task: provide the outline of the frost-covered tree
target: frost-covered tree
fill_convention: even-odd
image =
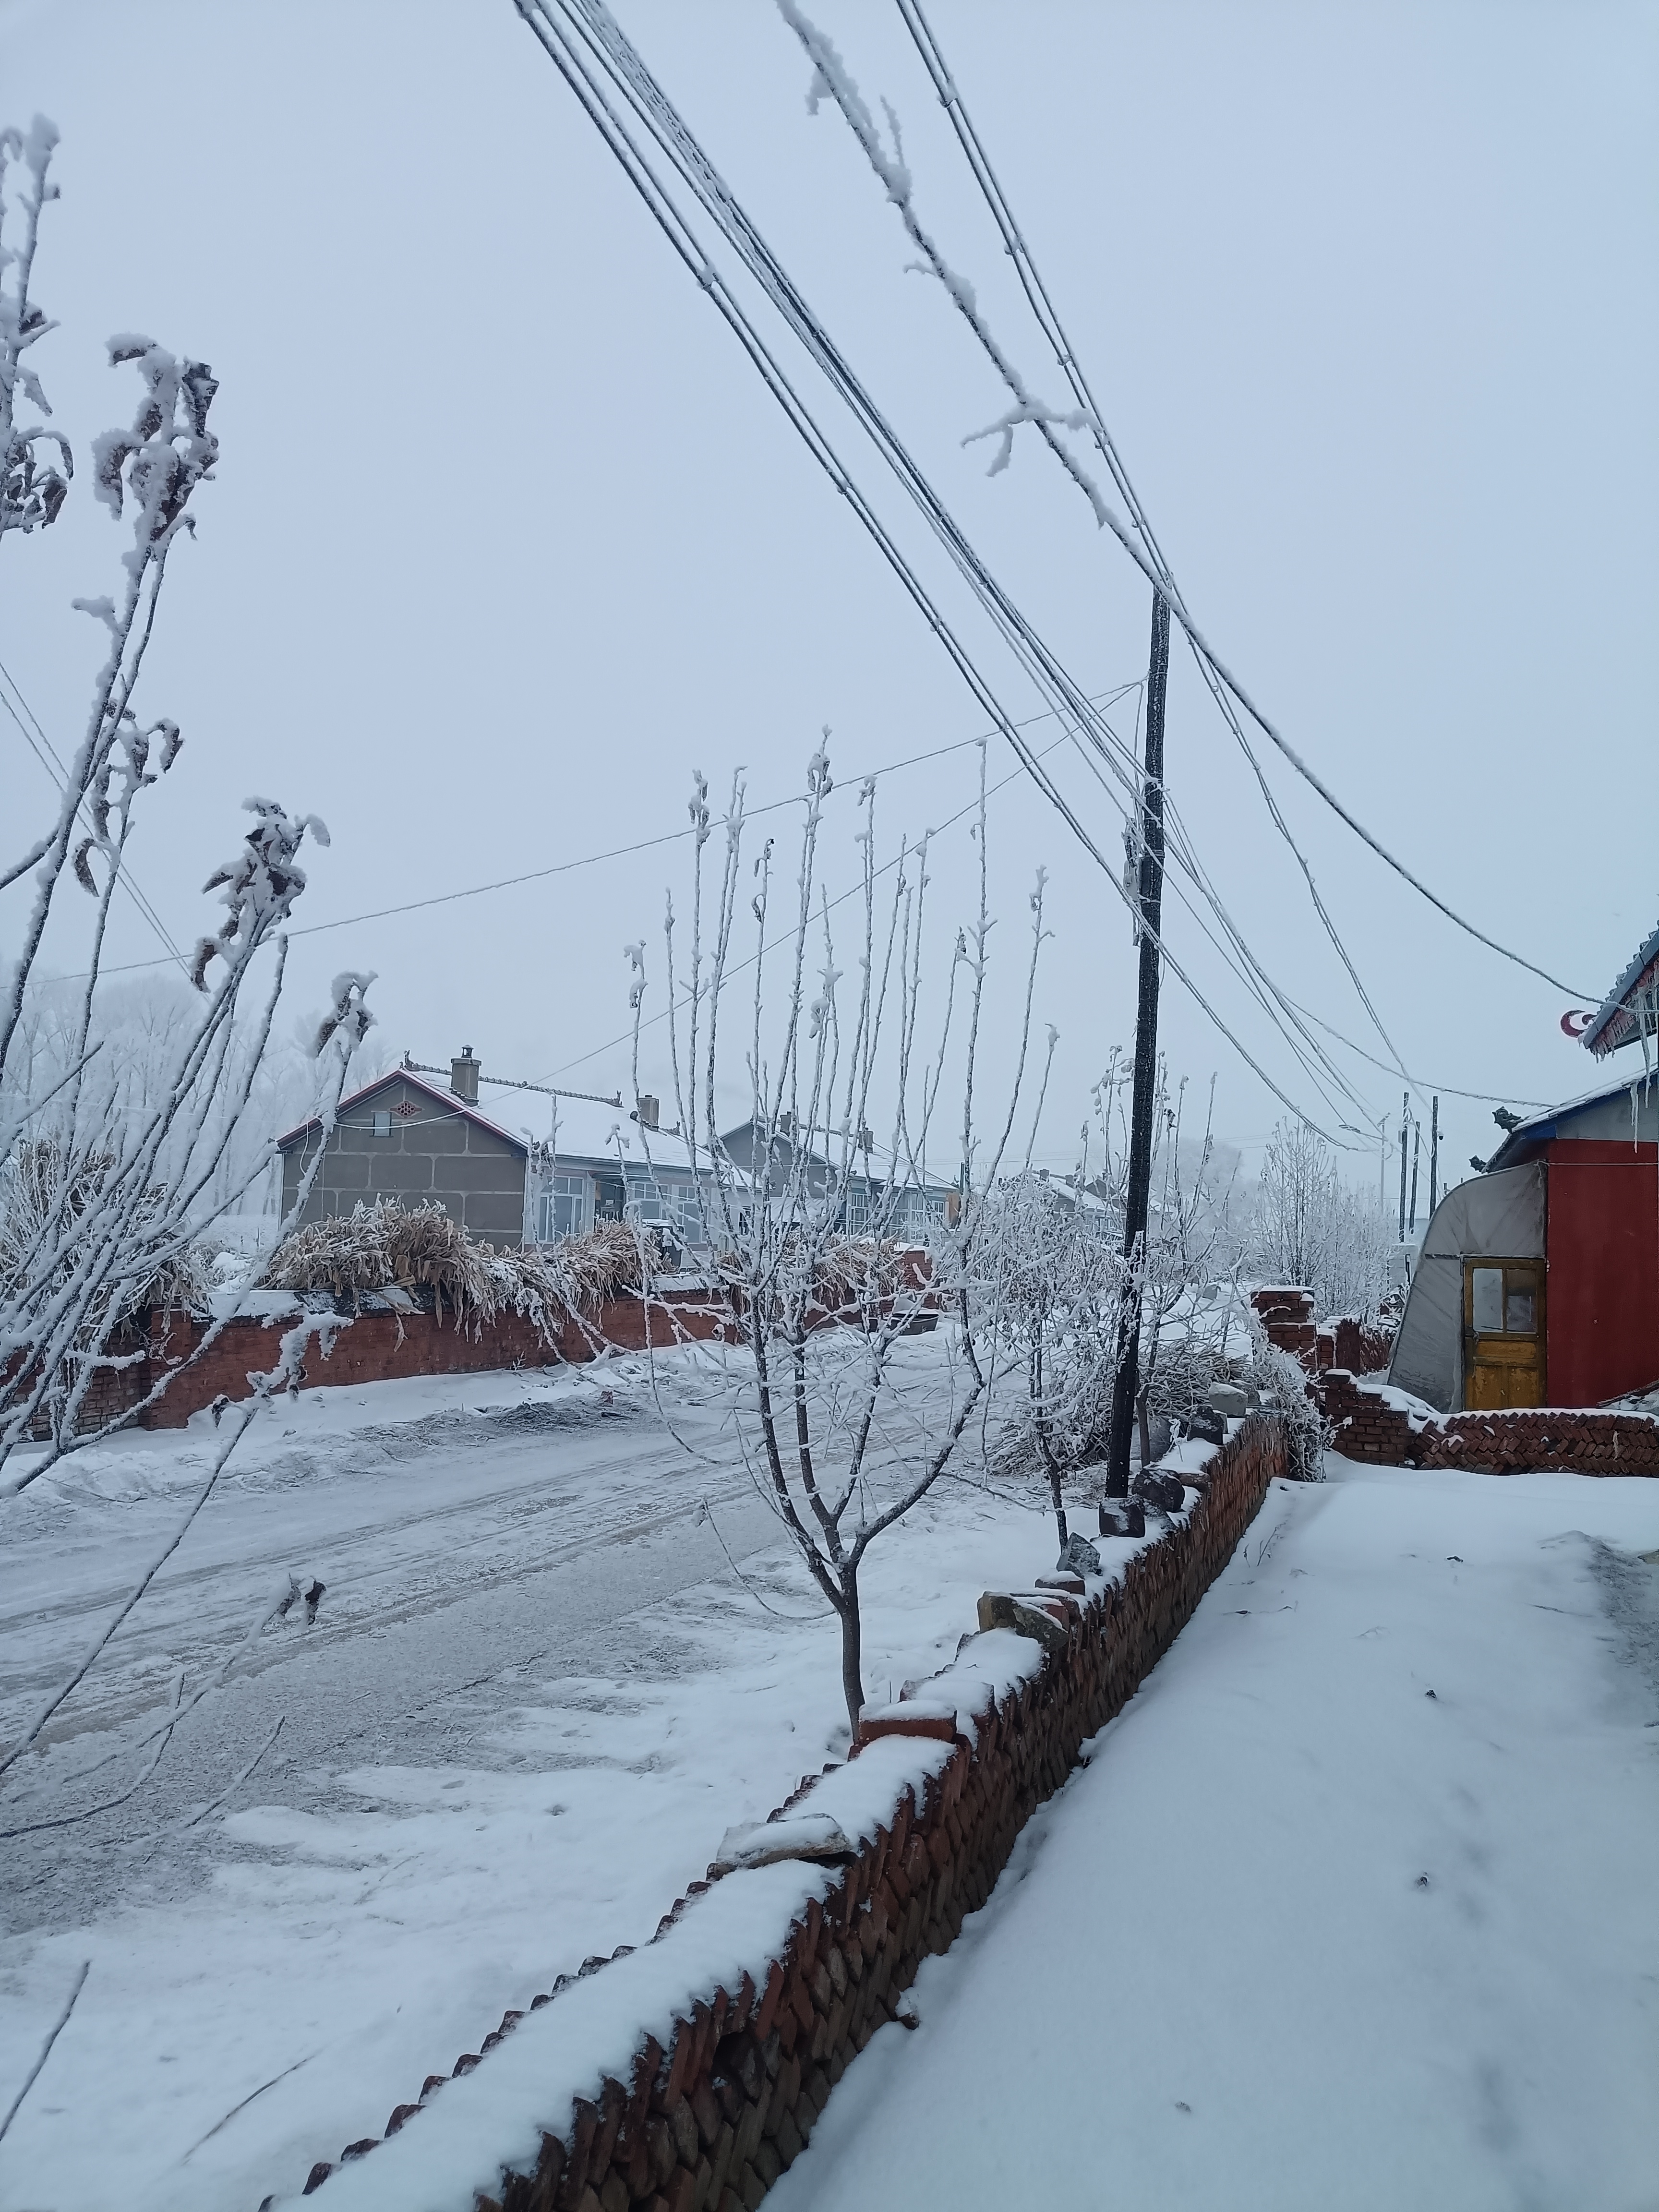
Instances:
[[[1094,1092],[1076,1170],[1062,1182],[1025,1170],[1006,1178],[987,1200],[993,1225],[985,1237],[979,1286],[985,1338],[1021,1376],[1024,1388],[1010,1409],[999,1440],[998,1463],[1008,1469],[1035,1455],[1048,1479],[1062,1553],[1066,1545],[1066,1483],[1104,1456],[1125,1304],[1138,1299],[1140,1307],[1142,1452],[1146,1454],[1147,1409],[1189,1418],[1221,1366],[1221,1328],[1200,1295],[1212,1272],[1227,1217],[1227,1182],[1212,1175],[1213,1143],[1209,1124],[1196,1147],[1183,1136],[1184,1079],[1172,1094],[1161,1066],[1155,1100],[1152,1196],[1146,1242],[1132,1261],[1122,1256],[1127,1145],[1122,1103],[1133,1069],[1115,1052]]]
[[[996,1186],[1024,1080],[1042,915],[1038,880],[1018,1049],[1006,1095],[986,1130],[981,1125],[982,1019],[990,933],[981,766],[979,911],[945,961],[934,961],[929,929],[927,839],[899,848],[887,892],[876,857],[873,781],[860,793],[861,884],[851,945],[836,944],[818,855],[832,774],[822,750],[810,762],[799,855],[779,948],[788,965],[779,996],[769,992],[764,957],[779,888],[771,840],[749,859],[741,784],[734,785],[719,866],[704,865],[714,823],[701,776],[691,804],[696,860],[689,945],[683,944],[671,902],[665,933],[672,1075],[679,1129],[702,1176],[715,1288],[731,1320],[718,1352],[720,1388],[744,1462],[840,1625],[842,1686],[854,1729],[864,1703],[860,1573],[870,1547],[926,1497],[959,1455],[994,1379],[994,1362],[981,1352],[975,1286],[991,1218],[982,1194]],[[734,1160],[720,1143],[715,1102],[737,1075],[747,1097],[756,1142],[748,1158]],[[945,1160],[954,1203],[915,1249],[909,1196],[929,1181],[929,1158]],[[630,945],[636,1021],[645,993],[644,948]],[[740,934],[755,939],[751,986],[739,988]],[[923,1009],[937,994],[938,1019],[924,1040]]]
[[[1374,1200],[1345,1183],[1328,1142],[1305,1123],[1278,1123],[1266,1148],[1247,1246],[1249,1265],[1259,1280],[1310,1289],[1319,1315],[1373,1312],[1389,1287],[1389,1227]]]
[[[156,1037],[143,1092],[134,1095],[100,1032],[101,975],[112,895],[145,801],[173,765],[182,740],[174,721],[141,720],[136,699],[171,554],[194,524],[193,501],[219,459],[209,418],[217,386],[206,363],[175,356],[147,337],[125,333],[108,341],[110,362],[136,368],[143,388],[131,422],[92,440],[94,492],[130,532],[117,593],[76,601],[106,636],[87,722],[50,821],[0,866],[0,893],[13,888],[23,908],[13,928],[17,956],[0,981],[0,1469],[20,1443],[48,1424],[52,1449],[9,1486],[29,1481],[90,1433],[82,1416],[97,1376],[140,1355],[112,1347],[117,1331],[186,1260],[195,1239],[264,1170],[264,1158],[228,1173],[264,1054],[283,981],[285,924],[307,879],[299,858],[305,839],[327,843],[322,823],[261,797],[246,802],[254,826],[205,886],[220,894],[222,917],[195,948],[192,1010]],[[45,391],[24,356],[52,327],[31,295],[41,212],[57,196],[48,173],[57,132],[40,118],[27,133],[0,131],[0,539],[50,526],[61,508],[73,472],[70,445],[58,431],[18,425],[18,400],[47,413]],[[83,975],[44,1021],[35,980],[48,922],[65,895],[91,899]],[[350,1056],[372,1019],[362,1000],[368,978],[349,972],[337,979],[334,1006],[314,1041],[328,1061],[318,1085],[325,1114],[338,1099]],[[274,969],[254,1006],[243,1014],[253,962],[275,940]]]
[[[986,1199],[986,1220],[973,1293],[983,1336],[1023,1385],[999,1440],[999,1462],[1010,1468],[1034,1456],[1048,1484],[1061,1554],[1068,1543],[1066,1482],[1077,1470],[1102,1456],[1109,1415],[1122,1301],[1135,1291],[1134,1274],[1121,1255],[1121,1217],[1096,1195],[1034,1172],[1027,1166],[999,1183]]]

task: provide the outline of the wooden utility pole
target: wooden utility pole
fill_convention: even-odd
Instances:
[[[1170,633],[1170,607],[1156,590],[1153,599],[1145,757],[1139,827],[1139,989],[1126,1203],[1124,1254],[1132,1285],[1120,1315],[1108,1451],[1107,1495],[1127,1497],[1130,1446],[1139,1390],[1139,1275],[1147,1230],[1157,1073],[1161,920],[1164,845],[1164,735]]]

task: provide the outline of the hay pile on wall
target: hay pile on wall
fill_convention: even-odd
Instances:
[[[261,1278],[265,1286],[301,1294],[325,1292],[345,1301],[390,1289],[430,1290],[440,1316],[446,1304],[460,1322],[475,1332],[501,1311],[517,1312],[551,1342],[567,1322],[591,1316],[604,1300],[641,1287],[644,1276],[660,1267],[660,1254],[653,1233],[640,1237],[629,1223],[606,1223],[555,1247],[497,1250],[469,1237],[464,1228],[435,1203],[409,1209],[387,1198],[303,1226],[277,1248]]]

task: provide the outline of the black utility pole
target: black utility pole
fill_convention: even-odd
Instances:
[[[1420,1119],[1414,1123],[1411,1180],[1410,1224],[1412,1233],[1415,1233],[1418,1212],[1419,1177],[1420,1160]]]
[[[1161,915],[1164,847],[1164,734],[1170,634],[1170,609],[1161,592],[1154,592],[1147,697],[1146,746],[1139,823],[1139,990],[1126,1205],[1124,1254],[1137,1285],[1147,1228],[1157,1074]],[[1107,1495],[1127,1497],[1130,1446],[1139,1388],[1139,1296],[1133,1287],[1120,1315],[1108,1454]]]

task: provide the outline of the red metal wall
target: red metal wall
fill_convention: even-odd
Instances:
[[[1561,1139],[1547,1146],[1547,1391],[1551,1406],[1597,1406],[1620,1394],[1659,1382],[1659,1149],[1651,1144]]]

